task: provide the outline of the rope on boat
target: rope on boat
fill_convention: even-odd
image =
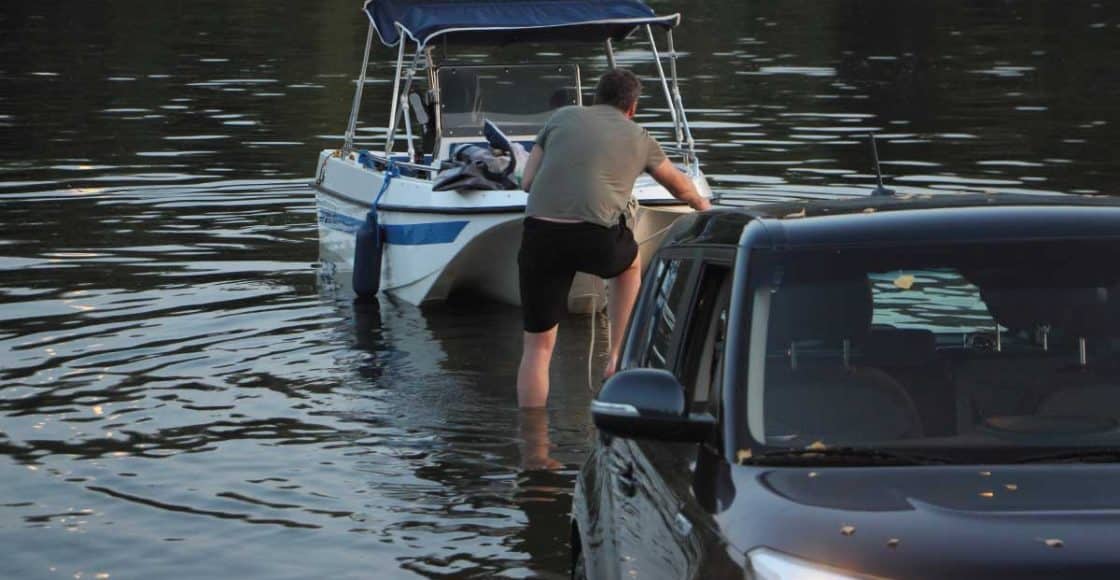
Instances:
[[[592,308],[591,319],[591,325],[587,361],[587,386],[592,395],[597,395],[593,375],[593,358],[598,316],[600,308]],[[606,281],[596,278],[599,288],[599,292],[580,295],[574,298],[591,298],[597,306],[597,297],[604,296],[604,307],[606,304],[607,294],[605,286]],[[668,231],[675,223],[671,223],[639,241],[636,244],[640,247],[656,239]],[[613,345],[609,344],[610,331],[608,322],[608,353]]]
[[[637,244],[639,247],[646,244],[651,241],[657,238],[668,231],[674,224],[675,222],[666,226],[637,242]]]
[[[603,295],[604,299],[603,307],[606,303],[606,294],[605,281],[596,277],[592,277],[598,285],[598,291],[574,296],[571,298],[588,298],[592,300],[593,307],[591,311],[590,322],[591,320],[587,360],[587,386],[589,391],[592,395],[596,395],[596,390],[593,375],[593,371],[594,349],[598,316],[601,309],[598,305],[598,298]],[[608,344],[608,353],[610,349],[610,345]],[[609,344],[609,330],[608,332],[608,342]]]
[[[380,201],[383,196],[387,191],[393,178],[400,176],[400,169],[393,160],[389,160],[384,173],[385,177],[380,189],[376,195],[372,204],[371,205],[371,210],[376,211]]]

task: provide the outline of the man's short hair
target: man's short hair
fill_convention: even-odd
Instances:
[[[623,111],[627,111],[639,99],[641,92],[641,82],[635,74],[628,70],[620,68],[615,68],[608,71],[600,77],[596,89],[595,104],[604,104],[613,106]]]

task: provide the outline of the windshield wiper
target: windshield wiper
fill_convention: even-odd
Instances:
[[[1013,463],[1043,463],[1048,462],[1071,463],[1075,462],[1096,463],[1111,463],[1120,462],[1120,448],[1105,448],[1068,450],[1027,457],[1017,460]]]
[[[946,459],[931,456],[910,454],[880,449],[844,446],[840,447],[806,448],[786,449],[766,452],[741,459],[740,464],[767,465],[811,465],[823,463],[848,463],[877,465],[881,464],[902,465],[924,465],[949,463]]]

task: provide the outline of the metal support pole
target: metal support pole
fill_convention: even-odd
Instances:
[[[399,25],[397,25],[398,30],[399,44],[397,61],[394,75],[393,92],[389,121],[387,132],[388,137],[386,143],[385,154],[388,158],[392,148],[392,136],[398,123],[397,116],[397,111],[398,101],[400,94],[400,81],[403,64],[406,40],[404,35],[401,31]]]
[[[435,63],[433,47],[427,47],[427,60],[429,80],[429,86],[431,94],[431,107],[434,126],[435,140],[432,153],[433,164],[438,166],[438,162],[437,155],[440,150],[442,138],[442,121],[441,88],[439,82],[438,71]]]
[[[402,115],[405,124],[408,160],[410,163],[415,162],[415,153],[413,139],[413,134],[410,113],[410,106],[407,95],[400,96]]]
[[[344,138],[344,143],[342,149],[342,155],[349,154],[353,147],[353,142],[355,134],[362,94],[365,82],[374,29],[372,22],[367,31],[367,37],[363,57],[362,65],[356,88],[350,116]]]
[[[605,42],[607,60],[609,68],[613,69],[617,67],[617,65],[613,48],[612,40],[608,37]]]
[[[400,123],[400,119],[402,111],[407,112],[407,99],[405,97],[401,108],[393,107],[396,109],[387,138],[385,154],[386,158],[390,158],[392,153],[392,149],[397,127]],[[394,96],[401,99],[401,95],[407,95],[411,87],[415,74],[416,69],[423,50],[418,46],[409,65],[407,77],[402,90]],[[406,125],[410,123],[406,119]]]
[[[686,158],[686,167],[691,169],[694,162],[698,163],[695,151],[695,145],[688,122],[679,87],[677,68],[677,55],[674,45],[672,29],[666,31],[667,39],[667,47],[670,57],[670,65],[672,88],[675,106],[677,107],[684,133],[685,140],[688,150],[688,155]]]
[[[657,49],[655,39],[650,25],[645,25],[647,36],[660,78],[665,98],[669,108],[674,126],[675,131],[676,143],[679,150],[682,146],[683,135],[679,120],[664,69],[661,62],[659,53]]]

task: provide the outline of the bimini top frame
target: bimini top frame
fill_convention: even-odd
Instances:
[[[658,16],[640,0],[367,0],[363,8],[383,44],[395,47],[405,36],[422,49],[439,36],[446,42],[457,44],[506,44],[518,42],[600,42],[608,39],[621,40],[643,25],[654,25],[669,29],[679,24],[680,14]]]
[[[385,45],[398,47],[389,123],[384,154],[386,159],[391,155],[398,126],[404,121],[410,161],[415,158],[408,98],[416,71],[426,71],[436,100],[437,122],[439,91],[430,43],[437,38],[446,44],[505,44],[521,42],[604,42],[609,67],[616,66],[612,41],[625,39],[639,28],[644,28],[674,126],[676,147],[668,149],[683,155],[687,169],[692,171],[698,168],[694,144],[680,95],[672,30],[680,21],[680,14],[660,16],[639,0],[366,0],[363,10],[370,19],[362,65],[343,146],[343,154],[351,153],[374,33]],[[671,76],[667,78],[653,32],[655,27],[665,30]],[[409,63],[405,63],[406,46],[411,41],[415,47]],[[416,169],[427,170],[432,168],[416,165]]]

